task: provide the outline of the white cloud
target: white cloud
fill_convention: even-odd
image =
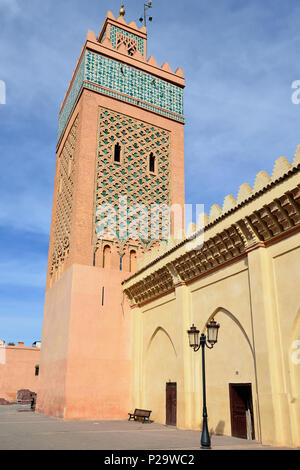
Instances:
[[[34,288],[45,288],[46,279],[47,263],[45,259],[40,256],[36,256],[31,259],[24,259],[20,258],[16,259],[11,259],[5,262],[0,262],[0,286],[20,286]]]

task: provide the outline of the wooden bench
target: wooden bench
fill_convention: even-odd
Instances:
[[[128,413],[129,417],[128,421],[134,420],[135,421],[139,418],[143,419],[143,423],[148,422],[150,422],[150,416],[152,411],[148,410],[135,409],[134,413]]]

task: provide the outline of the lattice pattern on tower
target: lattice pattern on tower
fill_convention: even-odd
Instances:
[[[120,43],[120,38],[122,35],[122,41],[128,40],[126,42],[130,40],[134,41],[135,44],[137,48],[141,53],[143,56],[144,52],[144,42],[143,38],[116,27],[115,26],[111,26],[110,39],[112,44],[115,48],[119,47]]]
[[[148,211],[148,217],[143,220],[142,227],[148,229],[149,239],[141,239],[145,247],[151,244],[151,222],[150,217],[152,205],[159,205],[165,214],[165,208],[170,206],[170,163],[169,159],[170,147],[170,135],[168,131],[104,108],[100,108],[99,131],[99,145],[96,172],[95,209],[104,204],[111,204],[114,208],[118,217],[116,238],[122,239],[120,232],[125,228],[119,217],[121,211],[119,205],[121,195],[126,196],[128,209],[137,204],[144,204]],[[121,160],[119,164],[114,161],[114,151],[117,144],[121,146]],[[149,172],[149,158],[152,153],[155,157],[156,164],[155,173]],[[127,226],[133,223],[136,217],[127,212]],[[160,216],[159,229],[161,235],[162,219]],[[96,223],[101,222],[101,217],[96,217]],[[143,218],[138,216],[139,222]]]
[[[79,66],[65,103],[61,112],[59,120],[58,139],[60,141],[69,119],[72,113],[83,88],[86,88],[97,92],[140,107],[183,123],[184,122],[183,109],[183,88],[167,81],[163,80],[143,71],[91,51],[87,51],[82,60]],[[127,47],[131,47],[135,43],[136,39],[123,34],[123,38],[128,38]]]
[[[78,124],[78,116],[74,122],[59,158],[58,183],[55,218],[54,236],[52,260],[50,271],[51,277],[56,271],[61,269],[69,254],[72,210],[74,178],[75,154],[76,139]]]
[[[117,33],[116,36],[116,45],[117,49],[122,43],[125,46],[127,51],[129,55],[133,56],[136,52],[138,49],[138,44],[137,40],[127,36],[127,37],[123,35],[125,34],[120,33]]]

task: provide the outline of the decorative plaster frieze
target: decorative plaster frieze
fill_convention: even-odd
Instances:
[[[243,217],[235,223],[207,238],[200,250],[183,251],[184,242],[173,248],[169,254],[173,261],[168,261],[168,253],[166,253],[166,266],[163,265],[163,256],[149,265],[149,270],[146,266],[142,271],[123,283],[126,294],[137,304],[154,299],[157,295],[165,293],[183,283],[189,283],[229,263],[238,260],[250,250],[259,246],[266,246],[270,243],[276,242],[283,235],[287,236],[291,230],[300,229],[300,185],[297,185],[294,189],[287,191],[269,203],[259,206],[248,215]],[[155,271],[156,263],[159,268]],[[139,281],[134,282],[136,276]]]

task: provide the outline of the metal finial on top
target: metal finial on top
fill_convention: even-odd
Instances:
[[[148,0],[148,3],[145,3],[144,6],[144,17],[141,16],[139,20],[141,23],[144,22],[144,25],[147,26],[147,18],[151,22],[153,18],[147,14],[147,9],[151,9],[152,7],[152,0]]]
[[[120,15],[120,16],[124,17],[125,15],[125,13],[124,4],[121,4],[121,8],[119,13]]]

